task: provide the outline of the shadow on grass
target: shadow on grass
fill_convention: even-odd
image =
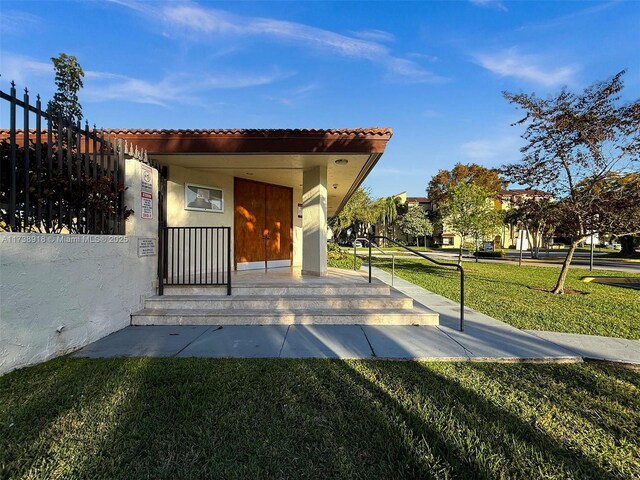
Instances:
[[[639,406],[633,392],[616,390],[617,379],[610,371],[586,366],[486,366],[474,364],[427,364],[403,362],[314,360],[146,359],[81,360],[65,358],[0,378],[1,404],[18,407],[21,394],[30,398],[12,418],[13,426],[7,429],[7,412],[3,412],[0,446],[13,445],[3,475],[16,478],[29,472],[33,477],[66,478],[510,478],[570,477],[575,478],[619,478],[629,474],[601,461],[579,445],[567,445],[552,438],[536,419],[514,413],[551,383],[557,392],[581,391],[583,404],[574,406],[574,397],[559,395],[556,401],[559,414],[569,406],[584,418],[622,439],[623,433],[613,428],[622,411],[604,410],[607,420],[597,418],[589,390],[595,388],[604,405],[616,401],[627,411]],[[61,430],[46,427],[62,415],[69,419]],[[45,415],[33,431],[30,417]],[[51,385],[40,394],[34,392],[42,381]],[[39,447],[34,450],[30,444],[37,440]],[[604,381],[596,377],[611,375]]]
[[[82,408],[82,404],[98,389],[105,387],[102,376],[92,368],[88,368],[87,360],[71,361],[63,357],[42,364],[36,367],[22,369],[6,375],[0,379],[0,478],[4,478],[4,469],[6,465],[11,465],[19,470],[28,470],[29,464],[37,459],[42,469],[46,469],[46,460],[48,449],[48,437],[57,437],[57,423],[70,412]],[[124,364],[116,364],[113,369],[109,369],[109,376],[116,379],[123,368]],[[95,365],[99,371],[101,366]]]

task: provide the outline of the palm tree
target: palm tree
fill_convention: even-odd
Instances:
[[[382,203],[382,207],[380,210],[380,220],[383,224],[383,230],[385,237],[388,233],[388,227],[394,224],[398,217],[398,213],[397,206],[398,200],[395,196],[390,196],[385,198],[381,199]]]

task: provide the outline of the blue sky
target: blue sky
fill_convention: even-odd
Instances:
[[[520,129],[509,126],[520,114],[501,97],[502,90],[532,92],[544,97],[565,87],[577,90],[626,68],[624,100],[640,98],[640,2],[523,2],[483,0],[435,2],[180,2],[96,1],[14,2],[3,0],[0,5],[0,85],[5,92],[11,79],[48,99],[54,90],[50,58],[61,52],[77,56],[86,73],[85,87],[80,95],[85,117],[103,127],[176,128],[317,128],[382,126],[394,128],[394,135],[383,158],[366,182],[377,197],[407,191],[409,195],[422,196],[431,175],[458,162],[476,162],[493,168],[519,159]],[[6,112],[2,112],[2,126],[6,126]]]

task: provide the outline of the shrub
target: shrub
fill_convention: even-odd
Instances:
[[[340,246],[336,243],[332,242],[328,242],[327,245],[327,251],[330,252],[341,252],[341,250]]]
[[[335,243],[327,243],[327,266],[335,268],[350,269],[354,269],[354,259],[353,255],[342,249]],[[360,269],[363,263],[360,258],[356,257],[356,269]]]

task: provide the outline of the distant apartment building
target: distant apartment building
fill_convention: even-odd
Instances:
[[[492,200],[496,210],[502,211],[506,211],[513,208],[517,208],[519,203],[525,200],[532,199],[536,200],[551,199],[552,195],[544,191],[532,189],[506,189],[500,191]],[[502,225],[502,231],[491,240],[496,248],[507,248],[512,247],[519,248],[519,237],[523,242],[523,249],[529,249],[528,241],[525,235],[520,235],[518,225]],[[428,245],[440,245],[444,247],[455,248],[460,248],[461,237],[454,232],[448,230],[446,222],[439,231],[435,231],[433,235],[428,241]],[[406,195],[406,191],[394,196],[407,205],[420,205],[427,212],[431,212],[437,210],[437,206],[428,197],[410,197]],[[401,233],[399,238],[410,243],[416,239],[410,238]]]

